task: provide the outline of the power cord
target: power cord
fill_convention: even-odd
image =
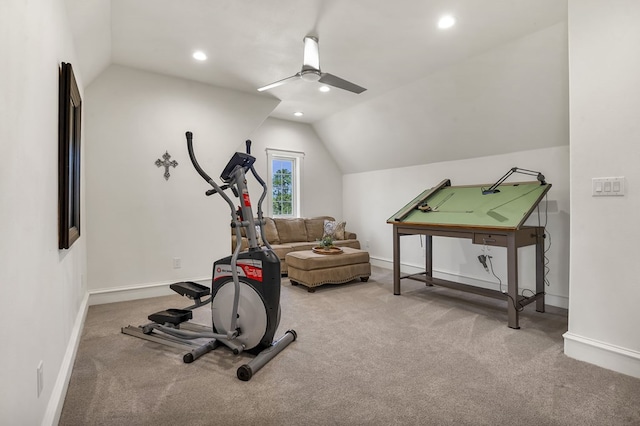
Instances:
[[[550,271],[550,265],[549,267],[550,259],[546,256],[551,247],[551,233],[547,230],[548,216],[548,192],[545,196],[544,224],[542,226],[541,223],[540,204],[537,205],[538,227],[543,226],[545,231],[544,238],[544,257],[543,264],[544,262],[545,275],[544,282],[546,286],[550,286],[550,282],[547,277]],[[546,245],[548,240],[548,246]]]
[[[492,263],[491,258],[492,260],[492,256],[487,256],[487,261],[488,259],[491,270],[492,275],[497,279],[499,284],[500,290],[501,293],[505,293],[502,289],[502,282],[500,278],[495,274]]]
[[[544,239],[544,263],[545,275],[544,282],[546,286],[550,286],[550,283],[547,277],[550,270],[549,263],[550,261],[547,254],[551,247],[551,233],[547,230],[548,216],[548,206],[547,193],[545,196],[544,225],[541,225],[540,205],[537,206],[538,225],[539,227],[543,226],[545,230]],[[483,246],[483,254],[479,255],[478,259],[486,271],[491,273],[498,281],[500,292],[508,297],[515,309],[519,312],[523,310],[524,306],[512,298],[508,293],[503,291],[501,278],[495,274],[491,260],[493,256],[486,254],[488,249],[485,243]],[[525,301],[537,294],[529,289],[523,289],[521,296]],[[525,290],[533,294],[528,297],[524,295]]]
[[[502,282],[500,278],[495,274],[491,260],[492,256],[483,254],[483,255],[478,256],[479,261],[483,264],[489,273],[489,269],[487,269],[486,263],[482,263],[488,261],[489,263],[490,271],[494,277],[498,280],[500,291],[502,294],[506,295],[511,302],[515,309],[519,312],[523,311],[524,306],[515,300],[506,292],[502,291]],[[521,296],[526,300],[529,298],[523,295]]]

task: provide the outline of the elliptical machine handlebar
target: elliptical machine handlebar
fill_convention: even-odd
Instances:
[[[237,191],[232,185],[228,184],[220,186],[201,168],[195,156],[193,148],[193,133],[187,130],[186,134],[188,153],[193,166],[203,179],[214,188],[206,191],[205,195],[209,196],[217,193],[220,194],[229,206],[231,211],[232,221],[234,220],[235,210],[235,205],[233,201],[224,191],[231,187],[236,197],[238,196]]]
[[[186,133],[187,144],[189,156],[192,163],[197,172],[201,175],[206,182],[211,183],[212,181],[211,177],[201,168],[196,159],[194,154],[193,147],[193,136],[192,132],[188,131]]]
[[[246,149],[247,153],[236,152],[229,161],[222,172],[220,178],[226,183],[220,186],[201,168],[196,159],[193,148],[193,135],[191,131],[186,132],[187,145],[190,158],[193,165],[196,170],[213,188],[206,192],[207,196],[217,193],[223,197],[230,207],[232,216],[232,226],[235,227],[239,226],[248,227],[248,234],[251,248],[257,247],[257,239],[255,233],[255,225],[251,205],[248,201],[248,191],[246,185],[245,173],[250,171],[254,177],[262,187],[262,193],[257,204],[257,222],[260,227],[260,234],[267,248],[271,250],[271,247],[264,234],[264,230],[262,226],[264,222],[262,206],[268,191],[268,187],[266,183],[259,175],[254,167],[255,157],[250,155],[251,149],[251,140],[246,140]],[[229,188],[231,188],[236,198],[244,197],[240,208],[244,221],[236,222],[236,211],[234,203],[223,191]]]
[[[210,176],[203,170],[197,161],[193,149],[193,133],[187,130],[186,135],[188,151],[190,159],[193,165],[196,170],[206,182],[211,184],[212,180]],[[266,187],[266,184],[262,178],[258,174],[253,166],[253,161],[247,162],[248,168],[263,188]],[[246,148],[246,153],[251,156],[251,140],[245,140]],[[212,195],[216,193],[218,189],[225,190],[230,186],[226,185],[221,186],[223,187],[216,188],[216,191],[211,190],[207,191],[207,195]]]
[[[268,191],[268,187],[266,183],[259,175],[255,169],[253,163],[251,163],[249,169],[254,177],[258,182],[262,186],[263,190],[258,202],[257,207],[257,216],[261,226],[264,222],[262,206],[265,199]],[[261,237],[266,246],[271,250],[272,248],[264,234],[264,228],[260,226]],[[251,153],[251,148],[252,140],[245,140],[246,147],[246,151],[249,156]]]
[[[204,180],[211,185],[214,189],[207,190],[205,194],[207,196],[213,195],[219,193],[226,199],[222,191],[231,188],[236,198],[240,196],[233,183],[233,176],[239,166],[246,171],[251,170],[254,176],[266,191],[266,184],[260,177],[255,170],[253,166],[255,159],[250,153],[251,140],[247,140],[247,154],[236,152],[223,171],[220,177],[226,183],[220,186],[202,169],[197,160],[193,148],[193,133],[187,130],[186,135],[188,152],[191,161],[194,167]]]
[[[267,186],[263,179],[259,176],[252,164],[251,165],[250,169],[257,181],[258,181],[265,191],[267,190]],[[245,141],[246,147],[246,153],[250,155],[251,155],[251,146],[252,142],[251,140],[247,140]]]
[[[208,196],[216,194],[218,191],[215,189],[210,189],[205,192],[205,195]],[[223,185],[219,188],[224,191],[225,190],[229,188],[229,185]]]

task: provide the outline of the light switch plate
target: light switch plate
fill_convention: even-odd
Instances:
[[[592,178],[592,196],[625,196],[625,177],[603,177],[601,178]]]

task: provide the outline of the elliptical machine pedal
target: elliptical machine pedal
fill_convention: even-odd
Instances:
[[[203,285],[190,281],[188,282],[182,282],[171,284],[170,288],[177,293],[190,299],[195,301],[195,304],[182,309],[171,308],[149,315],[148,319],[153,322],[161,325],[168,324],[175,326],[190,320],[193,318],[192,309],[202,306],[210,302],[210,299],[202,301],[202,298],[211,294],[210,289]],[[152,331],[148,326],[147,330]]]
[[[238,368],[236,377],[246,382],[260,369],[298,337],[294,330],[287,330],[279,340],[273,340],[280,321],[280,293],[281,285],[280,262],[265,236],[262,204],[267,192],[267,186],[254,169],[255,158],[250,155],[251,141],[247,141],[247,153],[235,153],[222,172],[221,179],[224,183],[221,187],[200,167],[193,152],[192,133],[187,131],[186,136],[189,155],[195,169],[213,188],[207,191],[205,195],[220,194],[231,209],[231,227],[235,230],[237,241],[241,240],[243,228],[249,242],[249,251],[241,253],[239,243],[232,255],[216,261],[213,266],[211,289],[198,283],[190,282],[174,283],[170,287],[173,291],[195,301],[194,305],[181,309],[168,309],[148,316],[152,323],[137,327],[128,326],[122,329],[123,333],[179,348],[192,349],[182,357],[185,363],[189,363],[224,343],[236,355],[244,351],[255,355],[254,359]],[[264,189],[257,205],[257,221],[254,217],[245,175],[249,170]],[[211,303],[211,328],[188,322],[193,318],[192,309]],[[240,199],[240,206],[237,212],[234,202],[224,191],[230,188],[234,196]],[[265,246],[258,246],[257,229]],[[193,341],[203,339],[214,339],[202,344]]]
[[[193,315],[191,310],[170,308],[170,309],[165,310],[149,315],[148,318],[151,321],[158,324],[171,324],[175,326],[192,319]]]
[[[171,284],[170,288],[177,293],[183,296],[189,297],[191,299],[199,299],[210,294],[211,293],[209,288],[203,285],[194,282],[188,281],[190,282],[182,282]]]

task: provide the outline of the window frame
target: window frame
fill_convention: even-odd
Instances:
[[[302,217],[302,205],[301,201],[303,168],[304,152],[268,148],[266,148],[267,162],[267,171],[268,179],[267,184],[268,188],[267,195],[267,216],[272,217],[280,217],[284,218],[291,217]],[[292,214],[290,215],[274,215],[273,208],[273,161],[278,159],[292,162]]]

